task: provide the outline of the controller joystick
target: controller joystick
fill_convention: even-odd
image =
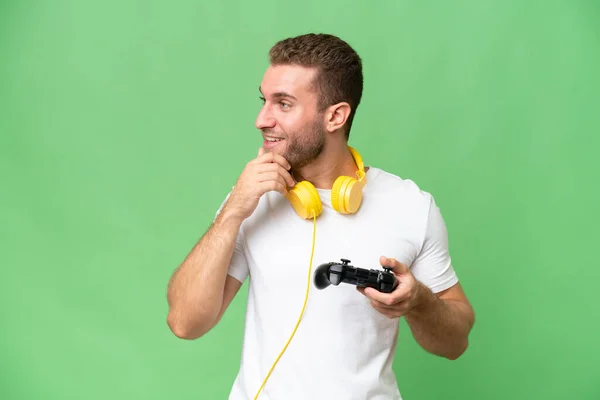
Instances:
[[[341,259],[341,263],[335,262],[330,262],[319,265],[316,270],[314,276],[314,284],[317,289],[321,290],[331,285],[337,286],[341,283],[345,283],[355,285],[361,287],[371,287],[381,292],[388,293],[392,292],[399,283],[389,267],[383,267],[384,271],[379,270],[358,268],[351,265],[351,261],[347,259]]]

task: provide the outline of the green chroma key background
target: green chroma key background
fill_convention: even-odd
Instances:
[[[335,33],[351,43],[364,59],[365,92],[350,140],[368,163],[413,180],[435,196],[448,225],[453,262],[478,315],[468,352],[454,363],[428,354],[419,348],[402,320],[395,369],[404,399],[599,399],[600,395],[598,283],[599,210],[600,58],[600,4],[593,1],[493,1],[263,2],[123,1],[82,2],[60,0],[0,3],[0,281],[1,286],[0,399],[226,399],[239,364],[247,283],[219,325],[200,341],[180,341],[168,330],[165,291],[169,276],[204,231],[247,161],[255,156],[262,139],[253,124],[260,105],[258,87],[267,64],[267,49],[279,39],[309,31]]]

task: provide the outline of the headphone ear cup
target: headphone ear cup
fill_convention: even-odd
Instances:
[[[356,213],[360,207],[361,203],[362,203],[363,185],[356,180],[357,179],[353,179],[347,186],[344,199],[346,199],[344,203],[346,212],[352,214]]]
[[[290,202],[296,213],[303,219],[309,219],[313,218],[313,212],[315,217],[321,214],[322,210],[322,204],[320,200],[320,197],[314,185],[307,181],[302,181],[297,183],[294,187],[290,189],[286,195],[286,197]]]
[[[337,211],[341,213],[346,214],[351,213],[352,208],[349,207],[350,203],[348,198],[348,194],[350,194],[355,183],[356,179],[346,176],[341,176],[336,179],[333,186],[331,193],[331,197],[332,207]]]

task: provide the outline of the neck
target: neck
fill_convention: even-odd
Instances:
[[[356,172],[358,168],[346,143],[339,145],[326,145],[321,155],[310,164],[296,170],[292,171],[293,177],[297,182],[305,180],[311,182],[317,189],[331,189],[336,179],[341,175],[357,178]]]

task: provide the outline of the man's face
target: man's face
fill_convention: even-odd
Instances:
[[[260,87],[264,104],[257,117],[255,124],[262,132],[265,140],[263,146],[265,150],[275,152],[287,159],[294,170],[308,164],[318,157],[322,151],[325,143],[325,135],[323,114],[317,111],[318,97],[316,92],[311,86],[317,70],[297,66],[282,65],[271,66],[267,69]]]

